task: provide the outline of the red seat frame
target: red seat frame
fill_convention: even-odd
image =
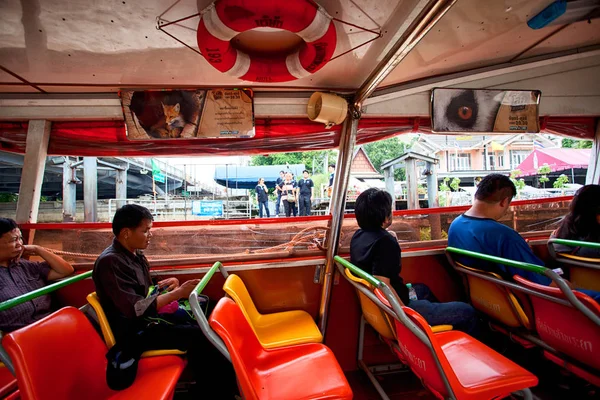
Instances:
[[[259,399],[289,400],[298,399],[352,399],[352,391],[334,355],[325,345],[317,343],[302,344],[272,349],[263,348],[240,308],[231,298],[221,298],[210,317],[209,322],[211,327],[223,340],[229,351],[243,397],[248,400]]]
[[[32,324],[6,335],[2,340],[2,344],[13,361],[21,396],[23,400],[86,399],[92,400],[109,399],[132,399],[136,398],[157,399],[171,399],[178,379],[185,366],[184,360],[176,356],[164,356],[142,359],[139,363],[136,379],[132,386],[122,391],[114,391],[108,388],[106,381],[106,345],[82,312],[74,307],[66,307]]]

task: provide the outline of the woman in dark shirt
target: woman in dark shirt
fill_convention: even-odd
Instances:
[[[263,206],[267,217],[270,217],[270,214],[268,206],[268,189],[264,182],[264,178],[260,178],[256,187],[255,188],[257,199],[259,211],[259,217],[262,218],[263,216]]]
[[[558,229],[554,232],[552,236],[557,238],[600,243],[600,185],[591,185],[582,186],[575,194],[570,206],[569,212],[562,221]],[[600,250],[585,248],[574,248],[567,246],[554,244],[555,248],[557,252],[564,252],[584,257],[595,258],[600,258]]]

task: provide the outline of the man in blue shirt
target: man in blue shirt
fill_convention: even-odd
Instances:
[[[516,188],[510,179],[506,176],[498,174],[490,174],[481,180],[476,191],[472,207],[452,222],[448,234],[448,246],[527,263],[544,266],[544,262],[537,257],[523,238],[512,228],[497,222],[508,210],[512,199],[516,194]],[[552,281],[546,276],[501,264],[485,263],[478,261],[477,268],[499,273],[505,280],[512,280],[513,275],[518,275],[538,284],[549,285]],[[468,266],[474,266],[475,260],[459,256],[458,261]],[[578,290],[598,300],[600,293],[588,290]]]

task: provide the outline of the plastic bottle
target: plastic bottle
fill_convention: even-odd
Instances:
[[[408,294],[409,298],[411,301],[418,300],[418,298],[415,289],[413,288],[411,283],[407,283],[406,285],[408,289]]]

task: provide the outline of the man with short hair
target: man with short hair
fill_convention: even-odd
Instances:
[[[309,178],[309,174],[308,170],[303,170],[303,178],[299,180],[298,184],[299,196],[299,216],[310,216],[311,212],[311,202],[313,194],[314,186],[313,180]]]
[[[327,193],[328,197],[332,196],[333,185],[336,165],[332,163],[328,165],[329,176],[329,180],[328,184]]]
[[[102,252],[95,263],[92,275],[97,294],[118,343],[125,348],[135,347],[143,351],[149,350],[174,349],[187,350],[187,359],[198,383],[197,390],[217,378],[218,373],[231,372],[231,366],[206,339],[197,324],[181,324],[157,322],[158,310],[181,299],[187,299],[195,287],[199,283],[199,279],[189,280],[180,285],[178,279],[173,277],[154,282],[150,275],[150,264],[142,252],[150,243],[153,217],[149,210],[139,205],[129,204],[118,209],[113,219],[112,230],[115,237],[112,244]],[[226,375],[230,386],[222,388],[223,392],[235,389],[232,375]],[[160,290],[156,293],[149,291],[155,283]],[[216,364],[221,364],[221,371],[217,371]],[[212,360],[206,359],[212,355]]]
[[[479,330],[475,311],[472,306],[462,302],[439,303],[431,291],[426,285],[418,283],[412,284],[417,296],[416,300],[409,299],[408,289],[400,275],[401,269],[401,250],[397,240],[386,230],[392,224],[392,199],[390,194],[386,191],[374,188],[370,188],[360,194],[355,202],[355,213],[360,229],[355,232],[351,240],[350,246],[351,262],[358,267],[371,274],[394,289],[401,303],[415,310],[422,315],[430,325],[453,325],[455,329],[461,330],[470,334],[476,336]]]
[[[537,257],[522,236],[512,228],[497,222],[508,210],[512,200],[516,193],[516,189],[509,177],[499,174],[490,174],[483,178],[477,188],[472,207],[453,221],[448,232],[448,246],[527,263],[544,266],[544,262]],[[538,284],[547,285],[552,283],[551,279],[543,275],[521,269],[500,264],[477,262],[477,266],[493,272],[499,273],[503,278],[510,281],[514,275],[518,275]],[[474,265],[475,261],[467,257],[456,257],[460,262],[468,267]],[[577,289],[598,300],[599,296],[598,292]]]
[[[0,302],[14,298],[45,286],[48,282],[63,278],[73,273],[74,269],[70,264],[59,256],[37,245],[24,245],[21,232],[17,224],[14,220],[6,218],[0,218]],[[9,332],[24,327],[52,313],[51,295],[45,295],[0,312],[0,331]],[[45,260],[41,262],[30,261],[20,257],[30,255],[36,255]]]
[[[275,216],[278,217],[280,213],[280,209],[282,193],[280,186],[284,180],[285,173],[282,169],[279,173],[279,177],[277,178],[275,188],[277,195],[277,201],[275,207]]]

